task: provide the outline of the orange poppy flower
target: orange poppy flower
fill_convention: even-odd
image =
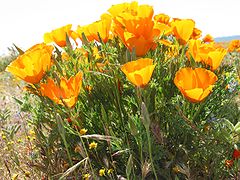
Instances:
[[[170,20],[170,17],[168,15],[164,14],[159,14],[154,16],[154,20],[160,23],[162,23],[168,25]]]
[[[190,38],[193,33],[194,28],[195,24],[196,23],[192,20],[190,19],[186,19],[178,20],[178,19],[174,21],[171,24],[173,33],[175,37],[179,40],[180,44],[186,44],[187,42]]]
[[[203,42],[207,43],[214,42],[214,38],[209,34],[208,34],[203,38]]]
[[[208,59],[206,59],[204,60],[205,64],[209,65],[210,66],[212,71],[216,70],[221,64],[222,61],[224,57],[227,53],[227,52],[228,51],[223,48],[217,48],[217,49],[208,53]]]
[[[154,31],[154,21],[152,20],[153,14],[153,9],[151,6],[145,5],[138,5],[137,1],[132,3],[125,3],[113,6],[108,10],[112,16],[113,22],[113,26],[112,30],[114,34],[115,35],[121,39],[127,48],[131,51],[134,49],[136,50],[136,55],[139,56],[144,56],[151,48],[155,47],[156,43],[154,41],[155,36],[156,36],[159,31],[160,30]]]
[[[188,58],[189,60],[191,55],[192,56],[196,63],[197,62],[201,62],[200,52],[200,48],[202,43],[201,40],[197,40],[191,39],[190,41],[189,39],[188,46],[189,47],[187,52],[186,53],[186,54]]]
[[[153,64],[153,60],[148,58],[142,58],[135,61],[132,61],[125,64],[121,67],[121,69],[127,77],[128,80],[132,83],[138,87],[144,88],[148,83],[150,80],[154,69],[156,65],[157,64]]]
[[[121,15],[123,13],[131,13],[132,15],[136,15],[137,13],[138,3],[135,1],[134,1],[130,3],[123,3],[114,5],[110,8],[108,10],[109,13],[114,17]]]
[[[190,60],[190,54],[196,62],[201,62],[205,64],[210,66],[212,71],[216,70],[220,65],[223,59],[227,52],[225,49],[220,47],[216,44],[212,43],[206,44],[207,43],[202,43],[201,40],[195,40],[191,39],[188,44],[189,46],[189,48],[187,52],[187,56]]]
[[[72,25],[70,24],[67,25],[62,27],[61,27],[44,34],[44,42],[47,43],[55,42],[58,46],[63,47],[67,46],[66,45],[66,33],[70,38],[73,33],[73,39],[76,40],[76,38],[77,38],[75,34],[71,29]]]
[[[95,40],[99,42],[100,42],[100,40],[98,34],[98,32],[103,42],[106,43],[108,41],[109,37],[110,34],[109,34],[111,26],[111,22],[112,22],[111,16],[107,14],[103,14],[100,21],[97,21],[93,23],[86,26],[78,26],[77,31],[77,32],[81,40],[82,38],[82,33],[84,33],[88,40],[91,41]]]
[[[26,82],[36,84],[34,83],[39,83],[42,78],[47,70],[51,67],[52,63],[51,59],[53,48],[54,47],[46,45],[43,43],[35,45],[29,49],[23,54],[17,57],[17,59],[10,63],[6,69],[6,71],[7,71],[13,74]]]
[[[82,76],[83,76],[82,72],[78,72],[75,76],[70,77],[69,79],[65,79],[64,77],[61,78],[59,86],[56,84],[55,83],[53,79],[49,78],[47,79],[47,83],[41,83],[40,86],[40,90],[43,96],[46,96],[58,104],[65,104],[69,107],[73,107],[75,104],[79,95],[82,84]]]
[[[199,39],[201,37],[202,33],[202,31],[197,28],[195,28],[194,27],[193,32],[191,36],[192,39]]]
[[[229,44],[228,48],[228,52],[232,52],[236,50],[238,52],[239,52],[240,46],[240,40],[232,40]]]
[[[217,80],[218,79],[216,75],[212,72],[206,69],[202,68],[198,68],[194,69],[190,68],[181,68],[176,74],[174,79],[174,83],[178,88],[181,92],[185,98],[194,103],[203,101],[212,91],[214,85],[213,85]]]

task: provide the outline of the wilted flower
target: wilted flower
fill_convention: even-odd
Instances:
[[[47,83],[41,83],[40,86],[40,90],[43,95],[48,97],[52,100],[58,104],[65,104],[69,107],[73,107],[75,104],[82,85],[82,76],[83,76],[82,72],[78,72],[77,74],[69,79],[62,77],[60,81],[59,86],[55,84],[54,80],[50,78],[47,79]]]
[[[10,63],[6,69],[6,71],[10,72],[21,79],[29,83],[39,83],[45,74],[46,71],[51,68],[52,62],[51,58],[52,54],[53,48],[54,47],[46,45],[43,43],[35,45],[29,49],[23,54],[17,57],[18,58],[11,63]]]
[[[146,86],[150,80],[154,69],[156,65],[157,64],[153,64],[153,60],[148,58],[142,58],[135,61],[132,61],[125,64],[121,67],[121,69],[127,77],[128,80],[138,87],[140,87],[142,88]]]
[[[174,80],[174,82],[185,98],[194,103],[203,101],[212,91],[214,85],[213,85],[217,80],[218,79],[216,75],[212,72],[203,68],[198,68],[194,69],[190,68],[181,68],[176,74]]]

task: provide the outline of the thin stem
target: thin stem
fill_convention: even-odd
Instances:
[[[152,166],[153,172],[156,180],[158,180],[157,174],[154,166],[152,154],[152,149],[150,136],[149,129],[147,130],[146,128],[148,143],[148,147],[150,158],[150,159]]]

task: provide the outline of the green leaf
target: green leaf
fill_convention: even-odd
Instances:
[[[84,33],[83,31],[82,36],[82,42],[83,44],[88,46],[89,44],[89,42],[87,38]]]
[[[235,127],[234,126],[229,120],[224,118],[225,119],[223,119],[225,124],[231,131],[232,132],[233,132]]]
[[[129,156],[126,169],[127,179],[130,179],[130,175],[132,170],[133,165],[133,161],[132,154],[129,155],[131,156]]]
[[[143,125],[145,126],[146,130],[149,130],[150,122],[150,117],[146,106],[144,102],[142,102],[141,107],[141,113]]]
[[[24,51],[14,44],[12,45],[15,47],[19,54],[20,55],[24,54]]]
[[[234,129],[235,131],[240,130],[240,122],[238,122],[234,127]]]
[[[69,48],[72,52],[73,48],[68,35],[67,34],[66,32],[66,45],[68,48],[68,50]]]

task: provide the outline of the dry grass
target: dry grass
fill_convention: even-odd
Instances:
[[[39,179],[36,174],[31,167],[31,161],[33,150],[33,146],[31,141],[33,141],[33,135],[30,130],[32,128],[27,124],[27,120],[30,116],[21,112],[19,106],[13,97],[20,99],[24,98],[23,97],[23,90],[19,85],[19,83],[22,87],[23,83],[15,79],[8,73],[2,71],[0,74],[0,129],[0,176],[0,180],[14,179],[14,177],[17,179]],[[11,138],[10,132],[16,128],[19,127],[19,129]]]

